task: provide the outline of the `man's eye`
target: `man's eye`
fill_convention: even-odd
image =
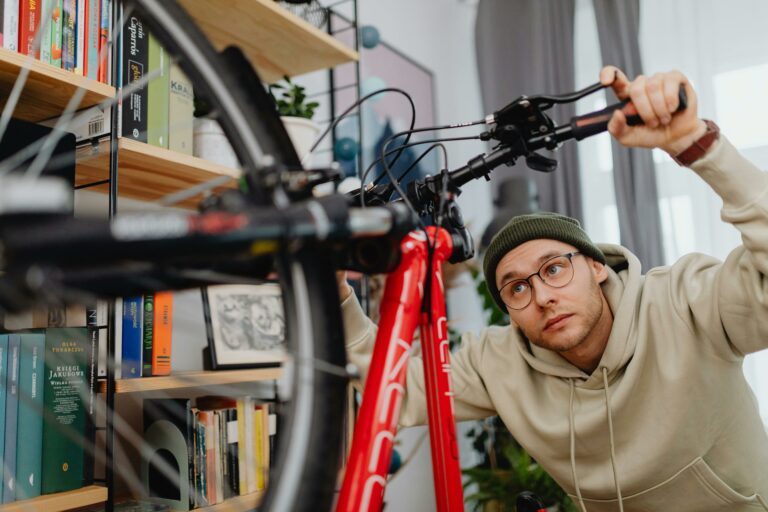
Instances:
[[[560,263],[556,263],[547,267],[545,270],[546,275],[551,276],[553,276],[559,274],[563,269],[563,265]]]
[[[518,294],[525,293],[528,288],[528,287],[527,283],[523,282],[519,282],[511,285],[511,290],[513,294]]]

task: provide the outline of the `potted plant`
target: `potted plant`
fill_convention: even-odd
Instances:
[[[211,116],[211,108],[204,98],[194,95],[193,155],[211,162],[217,163],[233,169],[239,168],[238,158],[218,121]]]
[[[320,131],[320,126],[311,120],[319,104],[313,101],[307,102],[305,90],[303,86],[293,83],[288,76],[283,76],[283,82],[270,85],[269,91],[275,102],[278,111],[300,158],[304,158],[314,142]],[[275,91],[279,91],[279,97],[275,96]]]

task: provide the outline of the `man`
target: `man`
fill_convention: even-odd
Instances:
[[[479,337],[468,334],[451,360],[457,419],[473,419],[498,414],[514,436],[585,511],[649,511],[768,510],[768,437],[742,370],[743,356],[768,346],[768,175],[741,157],[713,123],[698,119],[696,95],[685,77],[677,71],[631,81],[613,67],[601,70],[601,82],[611,85],[619,98],[630,98],[646,125],[629,127],[622,112],[615,112],[608,129],[626,147],[659,147],[701,176],[723,200],[722,218],[741,231],[743,243],[722,262],[701,254],[687,255],[671,266],[651,269],[643,276],[638,259],[620,245],[595,245],[573,219],[554,214],[538,214],[515,217],[493,239],[484,258],[485,276],[496,302],[509,313],[511,326],[487,328]],[[349,358],[366,374],[376,328],[364,315],[346,282],[340,282]],[[401,419],[403,426],[427,422],[421,361],[410,361]],[[688,108],[676,114],[680,83],[687,89]]]

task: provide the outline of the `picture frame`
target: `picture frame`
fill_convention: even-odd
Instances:
[[[255,368],[269,366],[279,366],[287,357],[285,342],[285,318],[280,287],[276,284],[268,283],[256,285],[223,285],[209,286],[202,289],[203,304],[208,342],[207,357],[210,369],[215,370]]]

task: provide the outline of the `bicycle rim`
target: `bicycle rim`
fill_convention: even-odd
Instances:
[[[280,253],[277,266],[282,292],[288,352],[293,356],[291,376],[291,397],[280,410],[275,462],[270,471],[269,484],[258,509],[268,511],[313,511],[330,509],[339,464],[346,378],[317,366],[343,369],[345,365],[342,326],[332,265],[327,259],[317,256],[316,251],[302,250],[295,252],[285,250]],[[171,54],[177,55],[186,73],[219,114],[218,119],[237,153],[243,169],[258,174],[265,165],[280,164],[294,168],[300,168],[300,162],[269,97],[260,83],[236,53],[224,62],[177,4],[163,0],[136,0],[136,5],[147,23]]]

